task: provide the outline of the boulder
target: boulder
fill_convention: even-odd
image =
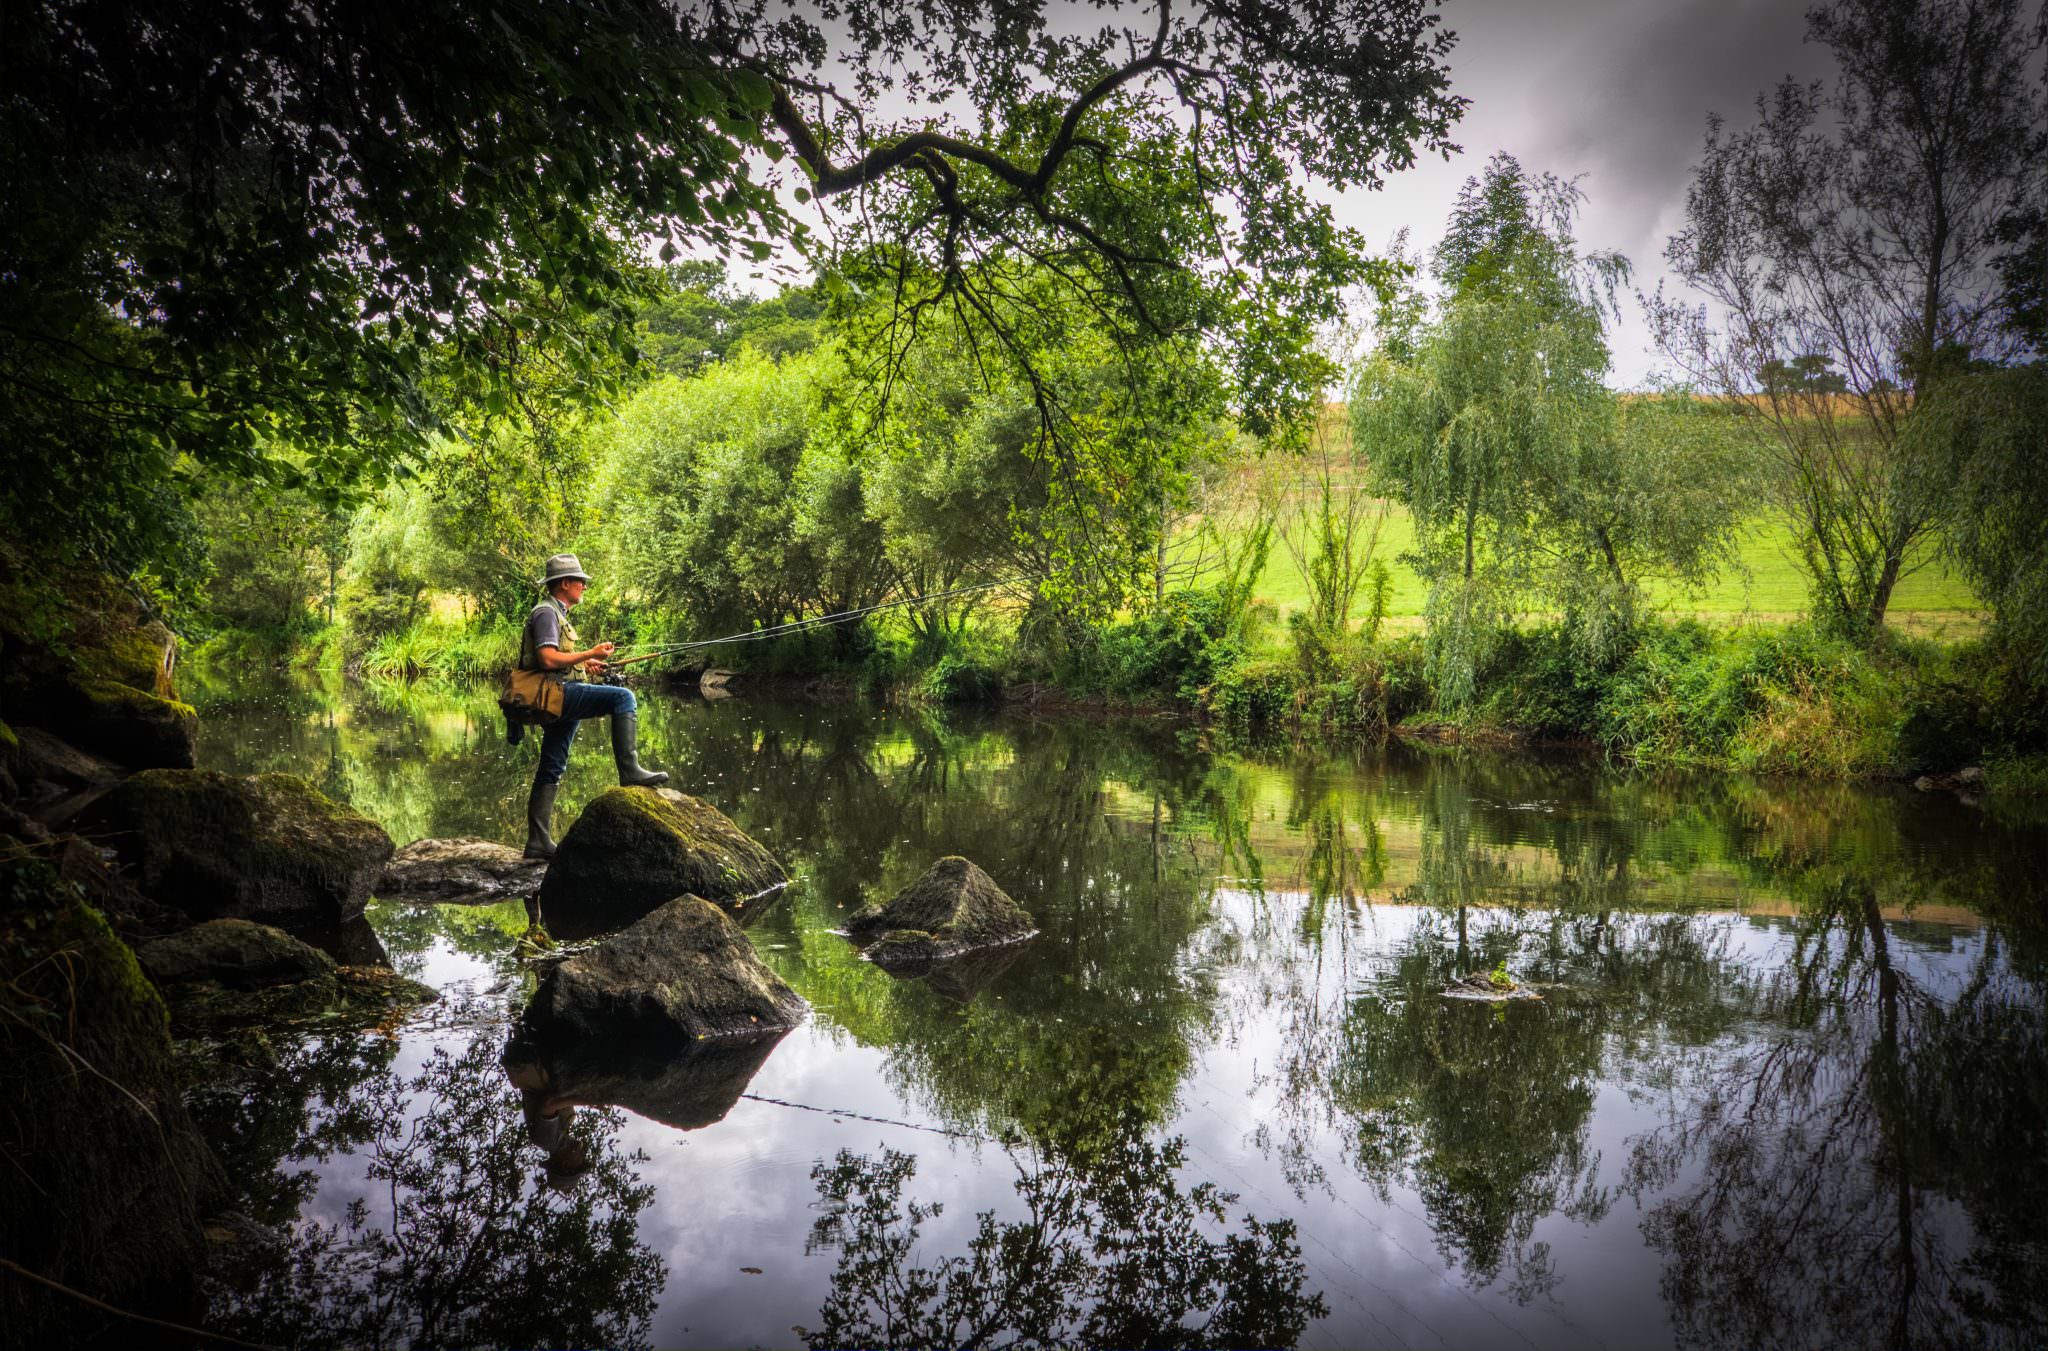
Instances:
[[[62,704],[70,710],[62,724],[67,737],[80,746],[104,754],[134,768],[189,768],[196,760],[197,716],[192,706],[114,681],[86,679],[71,682]]]
[[[878,961],[888,960],[903,964],[944,959],[974,950],[1021,941],[1036,933],[1034,920],[979,867],[963,857],[951,856],[939,860],[921,877],[884,904],[868,906],[848,919],[846,932]],[[892,941],[878,944],[887,935]]]
[[[375,887],[376,896],[387,901],[486,904],[535,895],[547,866],[546,860],[528,859],[514,846],[477,838],[421,839],[400,847]]]
[[[125,772],[112,762],[80,750],[45,729],[24,727],[19,729],[13,755],[16,779],[24,783],[39,780],[54,783],[66,788],[82,788],[114,782]]]
[[[243,990],[330,976],[337,965],[327,954],[274,927],[240,919],[216,919],[169,936],[143,943],[136,951],[141,967],[159,987],[204,981]]]
[[[382,1018],[395,1010],[435,1001],[437,992],[381,966],[340,965],[326,953],[272,926],[236,919],[220,919],[142,945],[136,954],[142,967],[162,993],[175,1027],[185,1031],[213,1031],[238,1025],[321,1017],[360,1021]]]
[[[0,669],[0,694],[15,721],[35,722],[57,731],[68,742],[132,768],[192,766],[196,745],[196,713],[177,699],[173,680],[178,640],[117,578],[90,570],[24,572],[10,567],[0,579],[0,638],[9,659]]]
[[[327,927],[358,916],[393,850],[388,836],[375,822],[329,799],[295,776],[272,774],[241,778],[214,771],[161,769],[142,772],[111,789],[77,816],[73,827],[110,845],[142,892],[197,918],[243,918],[293,928]]]
[[[52,867],[17,855],[0,859],[0,1060],[0,1158],[0,1251],[41,1276],[121,1307],[196,1326],[204,1318],[207,1253],[200,1219],[227,1197],[227,1180],[184,1105],[163,1002],[128,948]],[[26,1347],[107,1344],[139,1333],[68,1293],[10,1275],[0,1296],[8,1345]]]
[[[548,922],[626,924],[686,892],[730,908],[784,886],[788,876],[772,855],[724,815],[706,803],[670,789],[612,788],[589,804],[560,841],[538,893],[540,912]]]
[[[562,961],[544,974],[523,1018],[527,1027],[540,1039],[558,1040],[561,1036],[638,1038],[650,1041],[678,1042],[762,1036],[789,1029],[803,1018],[808,1005],[760,960],[742,931],[718,906],[692,894],[672,900],[594,948]]]
[[[515,1035],[503,1060],[512,1083],[547,1108],[562,1104],[587,1107],[618,1106],[678,1130],[695,1130],[723,1121],[787,1030],[749,1039],[696,1042],[681,1046],[651,1046],[644,1042],[617,1043],[599,1039],[564,1039],[553,1043]]]

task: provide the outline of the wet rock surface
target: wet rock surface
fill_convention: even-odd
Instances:
[[[716,905],[695,895],[675,898],[593,949],[560,961],[543,975],[522,1023],[537,1039],[558,1040],[563,1037],[621,1037],[670,1042],[765,1036],[796,1026],[808,1009],[802,998],[760,961],[741,928]]]
[[[461,838],[416,840],[398,849],[374,888],[379,899],[412,903],[488,904],[536,895],[548,866],[546,860],[526,859],[518,848],[494,841],[465,837]]]
[[[241,918],[292,928],[331,926],[360,915],[373,885],[394,851],[383,828],[291,775],[269,774],[243,778],[212,771],[154,770],[135,775],[112,789],[77,816],[74,828],[112,847],[136,886],[155,900],[176,907],[196,919]]]
[[[1504,985],[1491,972],[1475,971],[1452,982],[1442,993],[1447,998],[1493,1002],[1523,1001],[1528,1000],[1539,1001],[1543,998],[1534,990],[1511,979]]]
[[[919,966],[979,950],[1020,942],[1036,933],[1035,921],[978,866],[961,856],[940,858],[925,874],[884,904],[866,907],[847,920],[847,932],[869,958],[888,969],[909,971]]]
[[[606,928],[632,920],[686,893],[726,906],[787,884],[787,875],[774,856],[711,805],[671,789],[614,788],[591,802],[561,839],[538,894],[542,915],[552,928],[560,921],[608,921]]]

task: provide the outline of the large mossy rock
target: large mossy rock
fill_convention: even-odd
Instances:
[[[206,1249],[200,1220],[224,1198],[225,1178],[181,1102],[163,1003],[126,945],[55,871],[41,862],[15,857],[0,861],[0,1158],[0,1251],[41,1275],[112,1305],[194,1325],[203,1316]],[[0,1278],[0,1325],[10,1346],[132,1345],[149,1332],[47,1287],[12,1276]]]
[[[526,858],[518,848],[493,841],[467,837],[417,840],[399,848],[374,889],[380,899],[390,901],[470,904],[491,904],[535,895],[547,866],[546,861]]]
[[[11,574],[0,579],[0,641],[7,658],[0,666],[0,689],[14,721],[46,726],[72,744],[132,768],[189,767],[194,763],[197,721],[194,709],[178,700],[173,679],[177,653],[177,638],[112,577],[90,572],[69,572],[60,576]]]
[[[884,904],[867,906],[847,920],[847,933],[880,964],[910,968],[969,952],[1022,941],[1037,932],[1033,918],[995,884],[985,871],[961,856],[948,856],[935,863],[925,874]]]
[[[296,929],[331,926],[360,915],[373,885],[393,854],[392,842],[377,823],[328,798],[294,775],[270,774],[244,778],[213,771],[151,769],[122,782],[80,814],[74,827],[111,845],[141,891],[196,918],[240,918]]]
[[[743,931],[717,906],[695,895],[676,898],[592,949],[562,961],[544,974],[523,1018],[526,1026],[538,1039],[556,1041],[564,1037],[614,1037],[673,1043],[719,1038],[752,1038],[784,1031],[800,1022],[808,1008],[803,999],[759,960]]]
[[[697,799],[669,789],[614,788],[590,803],[562,838],[539,891],[540,911],[552,928],[558,921],[574,924],[595,919],[626,923],[687,892],[728,907],[785,885],[788,876],[774,857],[718,810]]]
[[[367,1021],[439,998],[436,992],[383,967],[339,965],[332,956],[274,927],[238,919],[218,919],[142,944],[136,955],[142,967],[162,993],[176,1027],[184,1031],[211,1032],[227,1027],[313,1019]]]

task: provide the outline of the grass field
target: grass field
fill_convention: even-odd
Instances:
[[[1727,621],[1787,622],[1804,616],[1808,606],[1806,583],[1789,526],[1779,519],[1759,518],[1741,532],[1740,568],[1727,571],[1704,594],[1690,595],[1668,585],[1651,584],[1652,597],[1663,614]],[[1931,636],[1965,637],[1980,629],[1984,616],[1971,590],[1930,549],[1922,566],[1902,581],[1895,592],[1887,619],[1892,626]],[[1392,507],[1382,528],[1375,557],[1387,561],[1394,583],[1389,613],[1396,629],[1412,627],[1421,614],[1425,597],[1423,582],[1398,557],[1413,548],[1413,524],[1399,507]],[[1294,559],[1277,540],[1255,595],[1274,604],[1282,615],[1306,607],[1307,587]]]

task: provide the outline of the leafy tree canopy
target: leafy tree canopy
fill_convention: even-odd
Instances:
[[[425,377],[443,362],[460,397],[493,416],[517,416],[508,386],[520,357],[541,354],[584,391],[632,347],[629,310],[642,238],[765,257],[771,235],[800,233],[774,195],[778,180],[844,209],[835,252],[866,285],[887,280],[904,339],[933,308],[973,311],[999,332],[1016,268],[1049,269],[1120,333],[1222,345],[1254,419],[1284,414],[1320,388],[1307,336],[1365,264],[1357,241],[1307,196],[1300,170],[1334,187],[1369,185],[1422,148],[1441,148],[1458,108],[1441,61],[1451,44],[1428,0],[1314,0],[1287,6],[1104,4],[1079,26],[1041,4],[879,6],[824,0],[789,8],[628,0],[602,5],[318,0],[282,9],[250,0],[51,0],[16,15],[0,58],[0,383],[0,446],[41,466],[9,495],[10,533],[68,523],[107,561],[131,567],[162,551],[162,514],[139,488],[203,465],[337,496],[404,463],[444,419]],[[1047,435],[1062,431],[1057,409],[1040,401]]]

